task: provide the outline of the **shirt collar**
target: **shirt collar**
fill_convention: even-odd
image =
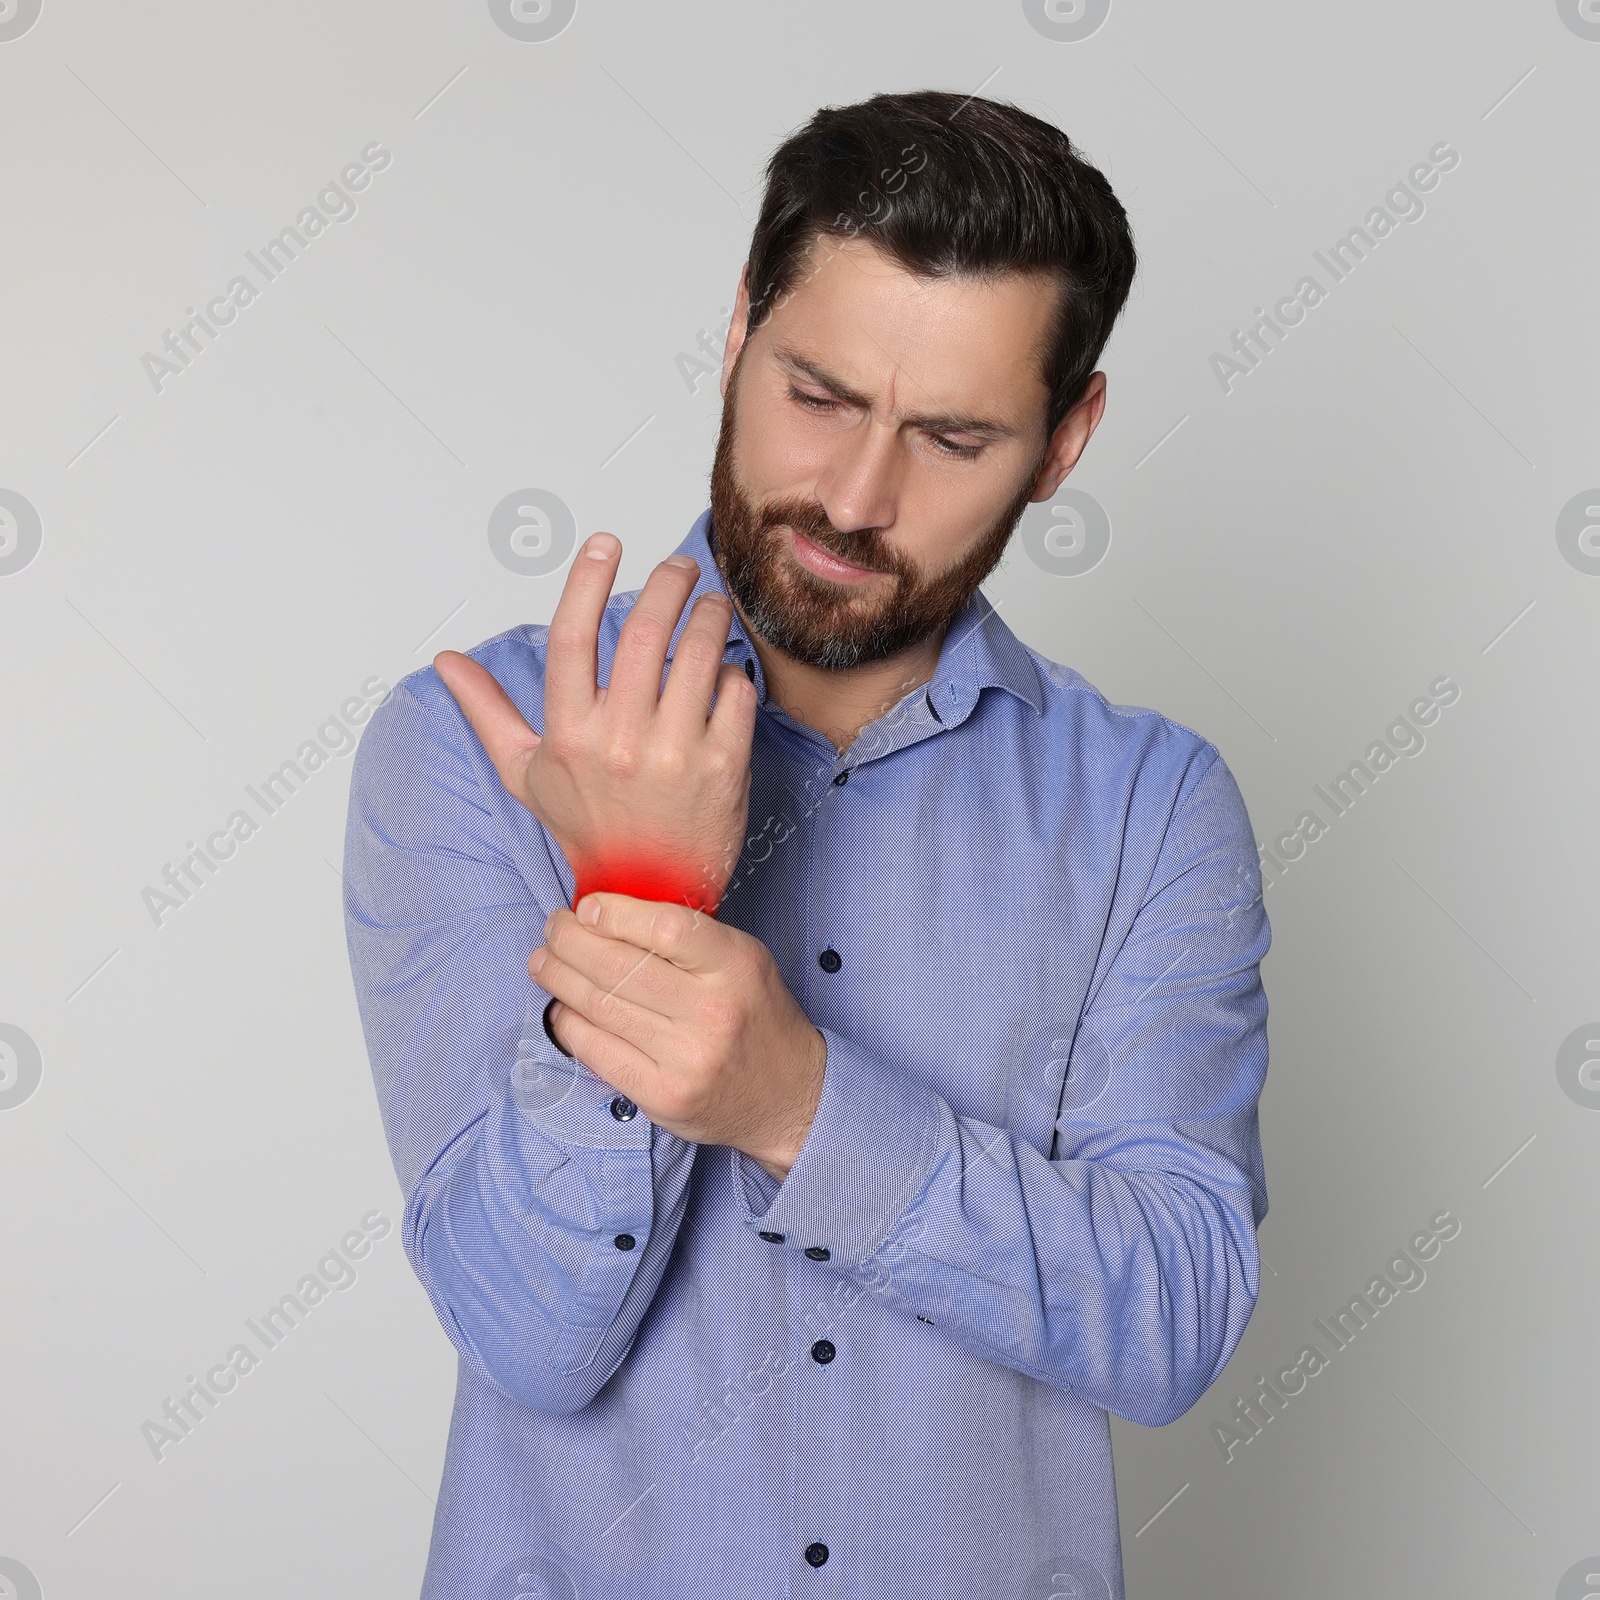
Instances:
[[[1003,687],[1042,715],[1044,703],[1043,686],[1030,652],[1000,618],[996,609],[981,589],[974,592],[948,626],[936,667],[924,690],[929,707],[943,726],[959,725],[971,712],[983,687]],[[711,512],[707,507],[674,552],[691,556],[699,565],[699,576],[670,639],[666,657],[670,663],[695,601],[706,592],[728,593],[709,543]],[[761,664],[737,609],[733,609],[725,658],[751,670],[758,693],[765,702],[766,688]]]

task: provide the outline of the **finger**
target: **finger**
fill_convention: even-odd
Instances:
[[[708,734],[713,743],[723,748],[748,772],[758,709],[758,695],[754,684],[738,664],[722,663],[715,681],[716,698],[708,724]]]
[[[516,794],[521,794],[521,778],[540,739],[493,675],[479,663],[459,652],[443,651],[434,658],[433,665],[473,729],[506,787]]]
[[[659,703],[666,653],[671,636],[699,574],[696,563],[688,556],[670,555],[652,571],[620,630],[608,682],[606,701],[608,711],[639,725],[653,715]]]
[[[688,987],[693,981],[689,975],[644,947],[598,933],[581,924],[573,912],[559,907],[545,930],[546,947],[562,961],[600,989],[665,1019],[686,1014],[690,998]]]
[[[683,972],[697,974],[719,970],[727,964],[733,931],[710,916],[683,905],[640,899],[619,893],[595,891],[584,896],[576,909],[576,921],[598,934],[652,952]]]
[[[646,1116],[655,1121],[650,1109],[651,1090],[660,1080],[660,1070],[652,1059],[636,1047],[592,1022],[578,1011],[559,1000],[551,1010],[551,1023],[562,1043],[562,1047],[612,1087],[644,1108]]]
[[[599,626],[615,580],[622,549],[620,540],[607,533],[597,533],[584,543],[571,567],[547,632],[545,699],[545,726],[570,725],[580,721],[594,706],[597,694]]]
[[[536,984],[563,1004],[646,1053],[661,1041],[665,1019],[597,983],[545,945],[530,958],[529,971]]]
[[[660,702],[660,714],[668,725],[685,737],[701,735],[712,709],[713,697],[732,620],[732,603],[720,592],[706,592],[695,602],[678,640]]]

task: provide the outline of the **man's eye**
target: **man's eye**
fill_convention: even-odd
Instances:
[[[953,459],[971,459],[979,455],[984,448],[983,444],[966,445],[957,443],[937,434],[929,434],[939,452]],[[836,409],[839,403],[831,398],[812,395],[791,385],[788,392],[791,399],[802,406],[819,413]]]

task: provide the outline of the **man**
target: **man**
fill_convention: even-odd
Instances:
[[[579,550],[550,627],[523,626],[408,677],[372,719],[357,756],[347,853],[349,946],[386,1130],[405,1195],[405,1248],[461,1360],[425,1597],[1122,1596],[1108,1413],[1159,1426],[1191,1408],[1237,1346],[1258,1292],[1255,1230],[1267,1209],[1256,1113],[1267,1057],[1259,963],[1270,943],[1251,828],[1235,783],[1212,744],[1150,710],[1109,704],[1084,678],[1019,643],[980,591],[1027,503],[1053,496],[1103,414],[1106,378],[1094,368],[1130,285],[1135,257],[1121,205],[1059,131],[1009,106],[926,91],[822,111],[776,153],[727,343],[710,508],[638,593],[609,598],[621,543],[598,533]]]

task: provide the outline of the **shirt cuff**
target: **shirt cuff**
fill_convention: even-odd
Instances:
[[[547,1002],[531,1008],[511,1077],[511,1098],[522,1113],[545,1135],[565,1145],[608,1150],[649,1149],[653,1125],[638,1106],[557,1045],[544,1024]]]
[[[860,1266],[881,1247],[928,1180],[938,1160],[938,1134],[949,1109],[933,1090],[881,1062],[832,1030],[820,1028],[827,1047],[824,1080],[816,1116],[798,1156],[765,1212],[757,1216],[739,1190],[749,1226],[764,1235],[781,1234],[786,1245],[842,1268]]]

